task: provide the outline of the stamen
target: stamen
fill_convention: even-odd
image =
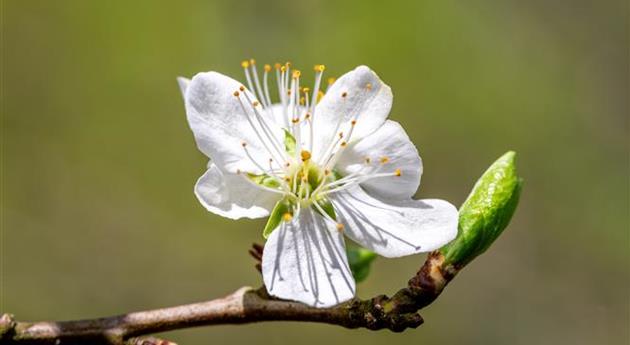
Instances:
[[[261,114],[260,113],[257,108],[258,103],[252,101],[248,94],[245,91],[243,94],[249,103],[250,101],[253,106],[254,114],[260,125],[264,133],[271,144],[279,155],[279,157],[284,158],[286,153],[279,148],[283,146],[277,141],[277,139]],[[279,160],[284,162],[284,159]]]
[[[332,139],[328,147],[326,151],[325,149],[326,154],[319,157],[318,161],[322,162],[321,161],[321,160],[326,158],[334,148],[336,144],[336,142]],[[334,131],[332,132],[336,132],[340,129],[341,125],[344,121],[345,115],[341,115],[343,116],[340,116]],[[344,101],[346,100],[347,92],[344,91],[341,95],[341,96]]]
[[[319,160],[321,164],[321,159],[328,157],[324,163],[319,165],[326,166],[327,166],[327,164],[330,160],[332,157],[332,152],[336,145],[342,140],[343,136],[343,132],[340,132],[337,139],[335,140],[333,139],[326,150],[322,155]]]
[[[241,144],[244,149],[245,152],[250,161],[259,169],[261,170],[261,172],[265,173],[267,172],[266,169],[261,166],[253,157],[247,148],[247,144],[246,142],[242,142]]]
[[[282,217],[285,222],[290,222],[293,218],[293,217],[289,212],[285,212],[287,213],[284,213]]]
[[[345,190],[353,186],[374,178],[385,177],[400,177],[402,174],[399,168],[395,171],[390,173],[378,173],[367,175],[361,175],[348,180],[341,186],[337,186],[341,180],[338,180],[327,185],[327,189],[332,186],[336,186],[334,188],[326,190],[318,194],[318,196],[324,196],[333,193]]]
[[[295,136],[296,142],[296,153],[301,150],[301,145],[302,141],[301,134],[301,127],[299,124],[299,116],[300,118],[299,109],[299,99],[300,79],[301,73],[299,70],[295,70],[292,75],[291,88],[291,100],[290,104],[292,104],[291,110],[292,116],[294,120],[293,132]]]
[[[340,145],[340,149],[335,152],[335,155],[328,160],[325,165],[327,167],[333,167],[337,162],[343,151],[347,146],[347,142],[349,142],[351,138],[357,122],[356,118],[351,121],[351,126],[350,130],[346,139],[346,141],[343,141]]]
[[[250,61],[251,68],[254,76],[254,80],[258,97],[261,101],[264,107],[266,108],[270,106],[270,104],[267,104],[265,98],[259,79],[256,66],[255,61],[256,60],[252,59]]]
[[[309,129],[310,133],[309,147],[309,151],[313,151],[314,139],[314,120],[316,105],[318,100],[317,98],[319,94],[319,90],[323,73],[325,66],[320,64],[321,65],[315,65],[314,69],[316,73],[315,77],[315,81],[313,91],[312,98],[309,105],[307,107],[307,112],[312,114],[312,118],[309,124],[310,124]]]
[[[240,97],[236,92],[234,94],[239,101],[239,103],[244,114],[254,132],[269,154],[273,156],[273,151],[269,147],[256,127],[248,114],[248,112],[245,107],[244,103]],[[276,146],[272,140],[270,144],[272,144],[276,150],[278,150]],[[250,102],[249,98],[245,92],[243,93],[249,102]],[[244,91],[244,87],[240,86],[241,91]],[[264,129],[263,127],[263,133],[267,134]],[[284,157],[281,153],[279,157]],[[254,108],[254,109],[256,113],[256,108]]]
[[[284,81],[285,67],[278,63],[275,64],[276,72],[276,78],[278,89],[279,96],[283,111],[283,116],[285,123],[285,128],[290,128],[289,123],[287,115],[287,109],[285,95],[286,93],[284,89]]]
[[[245,74],[249,90],[254,91],[254,90],[250,74],[249,70],[250,62],[248,61],[243,61],[241,64],[241,65],[244,69]],[[244,92],[244,88],[240,90]]]
[[[265,64],[264,66],[263,83],[265,97],[267,104],[267,105],[270,109],[273,116],[273,109],[271,108],[272,104],[269,91],[268,84],[268,75],[272,68],[269,64]]]
[[[300,154],[303,162],[308,161],[311,157],[311,153],[308,151],[302,150]]]

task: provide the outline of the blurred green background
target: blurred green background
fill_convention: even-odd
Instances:
[[[257,286],[262,282],[246,252],[251,242],[261,242],[262,221],[229,221],[206,212],[192,194],[193,183],[203,172],[207,159],[195,148],[175,78],[213,69],[242,79],[241,59],[255,57],[259,63],[289,60],[307,72],[315,62],[327,65],[326,76],[339,75],[361,64],[368,64],[393,88],[395,99],[391,118],[402,123],[420,151],[426,167],[418,197],[441,197],[459,205],[487,166],[509,148],[517,151],[519,168],[525,182],[521,204],[510,227],[486,255],[481,256],[450,285],[440,299],[423,312],[426,322],[420,329],[399,334],[353,330],[314,324],[282,323],[211,327],[178,331],[163,335],[182,344],[230,343],[303,344],[340,343],[383,344],[627,344],[629,337],[628,114],[629,110],[628,1],[612,1],[294,1],[47,1],[3,0],[2,11],[2,311],[10,311],[20,319],[76,319],[179,304],[221,296],[242,285]],[[394,260],[378,259],[368,280],[359,286],[359,296],[394,292],[413,274],[424,258],[418,256]]]

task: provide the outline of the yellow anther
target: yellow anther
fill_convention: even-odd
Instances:
[[[327,81],[328,85],[332,85],[336,80],[336,78],[335,77],[331,77],[327,79]]]
[[[385,164],[389,162],[389,158],[386,156],[384,156],[380,158],[380,162],[381,164]]]
[[[259,104],[259,102],[257,101],[253,101],[252,105],[255,107],[257,107]]]
[[[306,87],[305,86],[302,90],[303,93],[308,93],[310,90],[310,88]]]
[[[268,72],[271,71],[272,68],[271,67],[269,64],[265,64],[264,67],[264,71]]]
[[[326,169],[324,171],[324,175],[326,175],[326,176],[330,174],[330,170]]]
[[[281,72],[286,72],[286,66],[281,66],[280,68]]]
[[[343,147],[347,146],[347,142],[346,141],[342,141],[344,142],[341,142],[340,146],[341,144],[341,147]]]
[[[311,153],[309,151],[303,150],[302,150],[300,154],[301,155],[302,161],[308,161],[311,157]]]
[[[343,92],[341,95],[341,97],[345,98],[346,96],[347,98],[347,92]]]
[[[399,177],[400,176],[402,175],[401,169],[397,169],[394,171],[394,175]]]
[[[366,89],[370,90],[372,89],[372,85],[371,83],[367,83],[365,86]]]
[[[321,65],[316,65],[314,66],[314,70],[317,72],[323,72],[325,70],[325,66],[320,64]]]
[[[248,68],[249,66],[249,62],[246,60],[245,60],[241,62],[241,66],[244,68]]]
[[[250,59],[249,62],[251,65],[255,65],[256,62],[255,59]]]
[[[344,225],[341,223],[337,223],[336,226],[337,230],[341,232],[344,230]]]
[[[302,72],[298,70],[294,70],[292,74],[293,78],[297,78],[296,79],[300,77],[301,73]]]
[[[277,70],[281,69],[282,65],[279,63],[275,63],[274,66],[275,69]]]
[[[292,120],[292,124],[293,122],[294,124],[299,122],[299,118],[293,118]]]
[[[240,95],[239,91],[236,91],[232,94],[236,97],[238,97]]]
[[[289,61],[288,60],[285,64],[286,67],[289,68],[291,67],[291,62]]]
[[[288,222],[292,220],[293,216],[288,212],[284,213],[282,217],[285,222]]]
[[[318,93],[317,98],[317,102],[318,102],[322,99],[325,94],[323,91],[319,90]]]
[[[239,89],[241,92],[245,91],[245,87],[244,86],[240,86]]]
[[[303,97],[301,97],[299,103],[302,105],[306,104],[305,103],[305,98]]]

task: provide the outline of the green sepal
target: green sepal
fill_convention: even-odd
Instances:
[[[522,179],[517,176],[515,161],[515,152],[509,151],[491,165],[476,183],[472,191],[460,208],[459,213],[458,235],[455,240],[440,249],[441,253],[445,256],[445,263],[457,266],[463,266],[488,249],[508,225],[517,206],[522,186]]]
[[[365,280],[369,276],[371,264],[377,256],[375,253],[367,249],[354,245],[350,245],[346,247],[346,251],[348,262],[354,278],[357,283]]]
[[[294,156],[296,152],[296,140],[293,136],[288,130],[284,129],[283,129],[285,134],[284,143],[286,152],[291,156]]]
[[[322,198],[317,201],[318,204],[325,213],[330,216],[333,220],[337,221],[337,217],[333,205],[329,199],[327,198]],[[314,208],[316,212],[323,216],[318,208]]]
[[[277,180],[277,179],[267,174],[255,175],[257,174],[247,173],[247,177],[255,183],[266,187],[273,188],[277,188],[281,185],[280,184]]]
[[[278,202],[277,202],[272,211],[267,221],[267,223],[263,231],[263,236],[266,240],[272,232],[278,227],[283,220],[284,213],[292,214],[292,210],[291,205],[286,199],[284,199]]]
[[[309,164],[307,172],[307,176],[308,182],[311,187],[315,188],[319,186],[320,182],[324,177],[324,176],[321,170],[314,164]]]
[[[332,175],[334,179],[334,181],[338,180],[344,177],[343,176],[343,175],[336,170],[332,170]]]

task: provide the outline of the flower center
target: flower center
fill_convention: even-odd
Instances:
[[[249,150],[245,141],[241,143],[247,157],[260,171],[256,173],[239,171],[253,186],[283,195],[273,211],[280,220],[290,221],[304,208],[311,207],[330,221],[335,222],[340,231],[343,227],[337,221],[329,195],[348,189],[358,184],[374,178],[402,176],[401,170],[397,169],[392,172],[384,172],[380,169],[391,161],[388,157],[379,157],[375,161],[366,156],[360,169],[344,175],[336,169],[337,162],[348,147],[360,115],[354,114],[349,121],[347,114],[340,114],[339,118],[330,141],[321,146],[316,157],[312,156],[314,142],[319,136],[314,132],[313,121],[316,116],[316,104],[324,93],[320,89],[323,73],[325,69],[324,65],[314,65],[315,78],[313,90],[300,86],[301,71],[291,69],[291,64],[275,64],[275,70],[279,102],[274,105],[271,100],[268,83],[269,75],[272,70],[271,65],[265,65],[261,83],[254,59],[242,62],[249,89],[242,86],[234,92],[251,127],[268,154],[268,157],[254,157]],[[278,126],[285,132],[284,143],[277,135]],[[344,91],[338,96],[344,102],[348,97],[348,91]],[[372,92],[372,86],[369,82],[361,92]],[[329,81],[329,87],[334,81],[333,77]]]

